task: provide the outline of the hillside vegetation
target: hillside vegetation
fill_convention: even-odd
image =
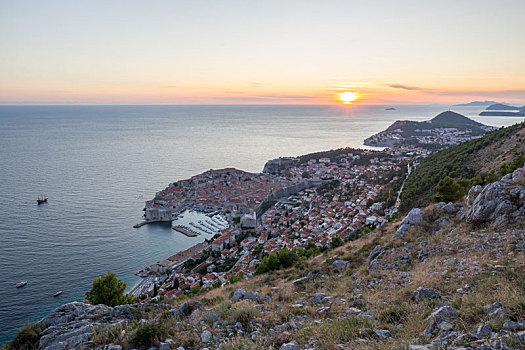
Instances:
[[[406,212],[414,207],[426,206],[431,203],[435,194],[435,188],[440,180],[448,176],[458,180],[467,180],[470,185],[482,185],[497,179],[499,168],[506,162],[511,162],[515,155],[525,150],[525,123],[520,123],[515,125],[490,132],[481,138],[469,141],[443,150],[433,154],[421,160],[419,165],[408,177],[400,197],[401,201],[400,212]]]

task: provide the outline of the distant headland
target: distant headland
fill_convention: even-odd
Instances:
[[[453,145],[483,136],[486,132],[494,130],[494,127],[488,126],[470,119],[460,114],[451,111],[447,111],[440,114],[428,121],[419,122],[413,121],[397,121],[385,130],[366,139],[363,143],[368,146],[385,147],[399,146],[420,147],[431,150],[439,149]]]

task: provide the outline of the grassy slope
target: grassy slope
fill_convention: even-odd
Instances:
[[[407,179],[402,193],[400,211],[405,212],[414,207],[423,207],[430,204],[435,193],[434,188],[441,179],[447,176],[454,178],[472,178],[477,172],[484,171],[497,170],[502,163],[511,160],[514,153],[524,150],[525,130],[525,124],[522,123],[488,133],[484,137],[447,148],[421,160],[420,164]]]
[[[282,343],[296,340],[302,347],[315,337],[317,346],[323,349],[337,349],[339,343],[357,349],[402,349],[421,333],[427,324],[426,318],[434,308],[434,302],[415,302],[410,297],[418,286],[438,289],[458,311],[457,331],[471,332],[481,323],[490,323],[494,329],[501,329],[501,324],[491,322],[483,312],[484,305],[499,301],[506,306],[511,319],[520,320],[525,312],[525,276],[519,272],[525,268],[524,252],[516,250],[516,239],[523,240],[523,231],[516,229],[510,230],[504,235],[485,229],[477,230],[432,206],[424,211],[425,224],[411,229],[404,240],[392,237],[399,222],[387,225],[356,241],[303,262],[289,269],[276,271],[213,290],[197,297],[207,307],[215,308],[222,319],[245,324],[246,336],[237,336],[223,349],[278,349]],[[177,325],[175,319],[161,319],[162,339],[170,337],[187,349],[200,349],[199,330],[188,321]],[[410,263],[395,271],[382,267],[369,272],[367,258],[370,252],[378,243],[387,251],[380,257],[386,265],[396,260],[399,252],[409,252],[413,257]],[[236,288],[259,292],[263,296],[270,296],[273,301],[260,307],[250,301],[230,302]],[[314,294],[321,292],[332,295],[329,312],[319,312],[319,308],[328,305],[307,303],[302,307],[293,306],[297,301],[307,301]],[[128,336],[119,339],[118,335],[123,329],[131,336],[138,325],[134,324],[98,338],[99,343],[114,342],[129,347]],[[308,315],[292,332],[276,331],[274,335],[269,335],[269,330]],[[347,312],[351,306],[376,314],[372,319],[351,317]],[[336,259],[346,259],[352,264],[347,270],[334,270],[330,264]],[[422,240],[426,242],[426,247],[432,251],[425,261],[416,258]],[[262,324],[262,336],[254,339],[248,334],[252,323]],[[380,340],[374,334],[374,329],[388,329],[394,339]],[[295,287],[291,281],[310,274],[310,282]],[[454,291],[467,283],[471,285],[468,294],[459,294]],[[147,319],[164,315],[158,309],[141,316]],[[443,227],[436,224],[435,219],[446,217],[450,222]],[[481,235],[489,248],[474,245]],[[349,297],[362,293],[363,298],[352,302]],[[182,303],[175,300],[165,310]],[[505,266],[504,270],[492,268],[498,264]],[[448,262],[455,259],[461,263]]]

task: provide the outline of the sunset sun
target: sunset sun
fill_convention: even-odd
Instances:
[[[346,91],[344,92],[339,94],[339,98],[342,103],[346,104],[350,104],[356,100],[358,96],[358,94],[354,92]]]

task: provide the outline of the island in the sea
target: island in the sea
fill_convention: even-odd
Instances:
[[[447,111],[440,114],[428,121],[419,122],[415,121],[397,121],[385,130],[370,137],[365,140],[364,144],[368,146],[385,147],[401,146],[414,147],[421,147],[426,149],[435,150],[464,142],[476,138],[482,137],[486,132],[494,130],[494,127],[488,126],[470,119],[460,114],[451,111]]]
[[[493,104],[497,104],[499,102],[484,100],[486,101],[475,101],[467,103],[460,104],[456,104],[453,106],[462,107],[482,107],[489,106]]]
[[[483,111],[478,115],[483,116],[513,116],[518,117],[525,116],[525,106],[521,107],[506,104],[502,104],[496,103],[498,104],[493,104],[487,107],[485,111]]]

